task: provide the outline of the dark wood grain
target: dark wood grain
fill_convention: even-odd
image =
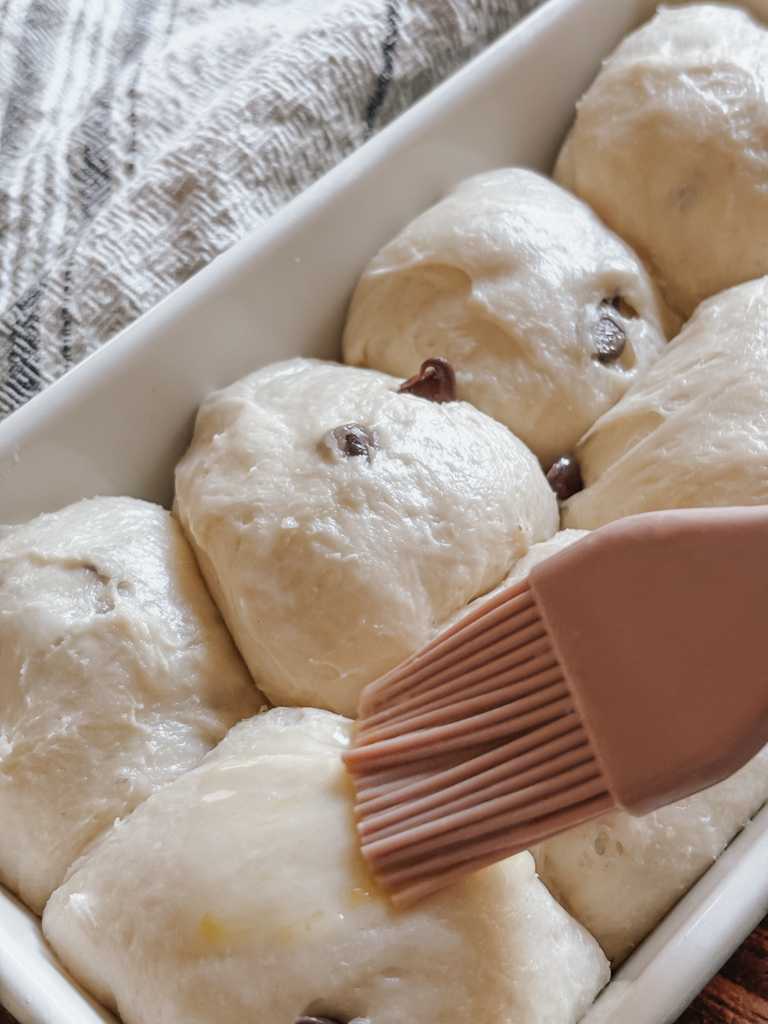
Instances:
[[[753,932],[729,961],[725,964],[720,973],[732,982],[755,994],[768,1002],[768,916]]]
[[[679,1024],[768,1024],[768,917],[766,917],[744,942],[707,986],[679,1018]]]
[[[745,941],[706,987],[680,1017],[678,1024],[768,1024],[768,915]],[[16,1020],[0,1005],[0,1024],[19,1024]]]
[[[679,1019],[679,1024],[768,1024],[768,1001],[750,992],[743,987],[718,974]]]

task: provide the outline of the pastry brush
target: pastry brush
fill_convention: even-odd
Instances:
[[[406,904],[460,877],[597,816],[620,808],[638,816],[714,784],[740,767],[768,741],[768,507],[675,509],[634,515],[598,529],[532,569],[527,580],[477,604],[462,620],[363,692],[355,741],[344,760],[355,782],[357,825],[363,854],[396,903]]]

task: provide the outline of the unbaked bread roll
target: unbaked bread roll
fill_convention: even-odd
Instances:
[[[766,502],[768,498],[768,413],[764,397],[768,390],[768,279],[736,287],[702,304],[688,325],[650,372],[595,425],[578,452],[586,477],[603,470],[595,483],[565,503],[565,521],[596,526],[629,513],[667,507]],[[702,875],[746,822],[768,799],[768,746],[737,773],[712,788],[641,817],[612,813],[532,848],[540,877],[562,905],[594,935],[615,967],[622,962],[688,888]],[[535,546],[518,567],[521,572],[536,550],[579,539],[583,531],[563,530],[547,543]]]
[[[653,20],[621,43],[580,102],[573,127],[558,158],[554,177],[594,209],[604,222],[630,244],[647,264],[669,306],[686,318],[704,298],[768,272],[768,32],[741,9],[713,4],[697,4],[661,9]]]
[[[768,746],[737,773],[712,788],[638,818],[625,813],[609,814],[531,848],[541,880],[558,901],[594,935],[615,967],[619,965],[721,853],[732,838],[768,798]],[[535,564],[557,553],[588,534],[585,530],[563,530],[547,541],[534,545],[526,556],[517,563],[498,591],[525,578]],[[622,687],[620,677],[615,682],[617,692]]]
[[[278,708],[239,725],[200,766],[154,796],[110,833],[53,896],[42,919],[45,934],[68,969],[127,1024],[254,1024],[292,1024],[301,1015],[318,1015],[344,1024],[354,1018],[377,1024],[481,1022],[488,1024],[567,1024],[577,1021],[608,978],[607,964],[595,941],[562,910],[535,876],[532,858],[526,853],[486,870],[408,910],[395,910],[370,876],[358,850],[350,785],[341,761],[353,723],[324,711]]]
[[[585,487],[563,505],[563,525],[590,529],[632,513],[665,508],[768,503],[768,277],[732,288],[705,301],[659,360],[586,435],[575,451]]]
[[[550,181],[525,169],[499,169],[468,180],[434,207],[418,217],[375,256],[360,279],[351,306],[343,338],[344,361],[410,377],[426,357],[445,356],[456,368],[459,396],[505,424],[535,452],[546,468],[569,451],[597,417],[614,403],[662,351],[665,339],[652,285],[638,258],[582,203]]]
[[[159,788],[197,764],[235,722],[256,712],[263,704],[208,593],[180,528],[162,508],[128,498],[104,498],[76,504],[19,526],[0,528],[0,880],[40,914],[47,898],[88,842]]]
[[[605,816],[532,848],[540,878],[563,906],[593,934],[614,966],[618,966],[725,849],[726,845],[768,799],[768,746],[737,773],[712,788],[640,818],[621,813]]]
[[[457,610],[498,584],[531,544],[551,536],[558,527],[557,502],[534,456],[504,427],[462,401],[439,403],[397,390],[402,381],[377,372],[299,358],[268,367],[209,397],[200,409],[192,445],[176,470],[177,509],[218,605],[252,673],[273,703],[322,707],[354,716],[362,687],[427,642]]]
[[[557,532],[549,539],[532,545],[527,554],[517,561],[497,587],[478,598],[459,611],[440,628],[447,629],[457,624],[464,618],[507,589],[525,580],[534,566],[540,562],[558,553],[576,541],[587,535],[590,531],[575,529],[566,529]]]

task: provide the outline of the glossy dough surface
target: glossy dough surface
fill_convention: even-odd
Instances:
[[[563,525],[590,529],[629,514],[665,508],[768,503],[768,277],[735,287],[704,302],[661,358],[586,435],[576,450],[586,488],[569,499],[563,507]]]
[[[438,403],[396,391],[402,380],[368,370],[300,359],[265,368],[207,399],[200,411],[192,444],[177,470],[177,509],[223,616],[261,688],[275,704],[314,705],[354,716],[362,687],[424,644],[456,610],[496,586],[531,544],[551,536],[558,527],[557,503],[534,456],[505,428],[463,402]],[[329,432],[352,422],[376,431],[377,445],[368,455],[344,455]]]
[[[541,880],[555,897],[595,938],[616,968],[725,849],[728,843],[768,799],[768,746],[739,771],[714,787],[637,818],[621,811],[601,817],[531,848]],[[588,531],[565,529],[550,540],[534,546],[511,573],[508,583],[513,583],[535,563],[584,537]],[[735,500],[748,502],[747,492]],[[621,678],[616,678],[616,689],[621,689]]]
[[[263,703],[212,602],[179,526],[163,508],[129,498],[103,498],[79,503],[21,526],[0,527],[0,880],[39,913],[68,868],[92,839],[168,782],[197,764],[239,719],[254,714]]]
[[[610,814],[532,848],[541,880],[564,907],[594,935],[615,967],[621,962],[724,850],[727,844],[768,799],[768,746],[741,770],[714,787],[639,818],[623,813]]]
[[[452,1024],[464,1020],[495,1024],[569,1024],[579,1018],[608,977],[607,964],[595,941],[561,909],[534,875],[532,858],[526,853],[488,869],[406,911],[394,910],[369,876],[357,849],[350,794],[340,755],[349,742],[351,722],[324,711],[278,708],[239,725],[200,766],[157,794],[108,835],[53,896],[43,919],[45,933],[68,968],[128,1024],[221,1024],[290,1024],[303,1013],[346,1021],[361,1017],[373,1024]]]
[[[665,340],[651,283],[639,260],[585,205],[552,182],[528,170],[512,168],[486,173],[461,184],[452,194],[414,220],[373,258],[356,288],[342,342],[346,361],[409,377],[417,371],[422,360],[435,355],[447,358],[456,368],[459,396],[507,425],[548,466],[562,455],[571,452],[577,440],[659,355]],[[600,362],[595,339],[613,339],[622,332],[626,345],[618,357]]]
[[[627,241],[649,267],[669,305],[683,317],[689,316],[700,301],[731,286],[768,273],[768,147],[768,32],[743,11],[711,3],[661,9],[654,19],[619,45],[579,104],[575,123],[557,162],[555,178],[589,204],[609,227]]]

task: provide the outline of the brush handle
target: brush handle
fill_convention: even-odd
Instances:
[[[635,814],[642,814],[718,782],[738,769],[768,741],[768,508],[758,507],[683,509],[634,515],[605,526],[533,569],[528,580],[579,713],[616,802]]]

